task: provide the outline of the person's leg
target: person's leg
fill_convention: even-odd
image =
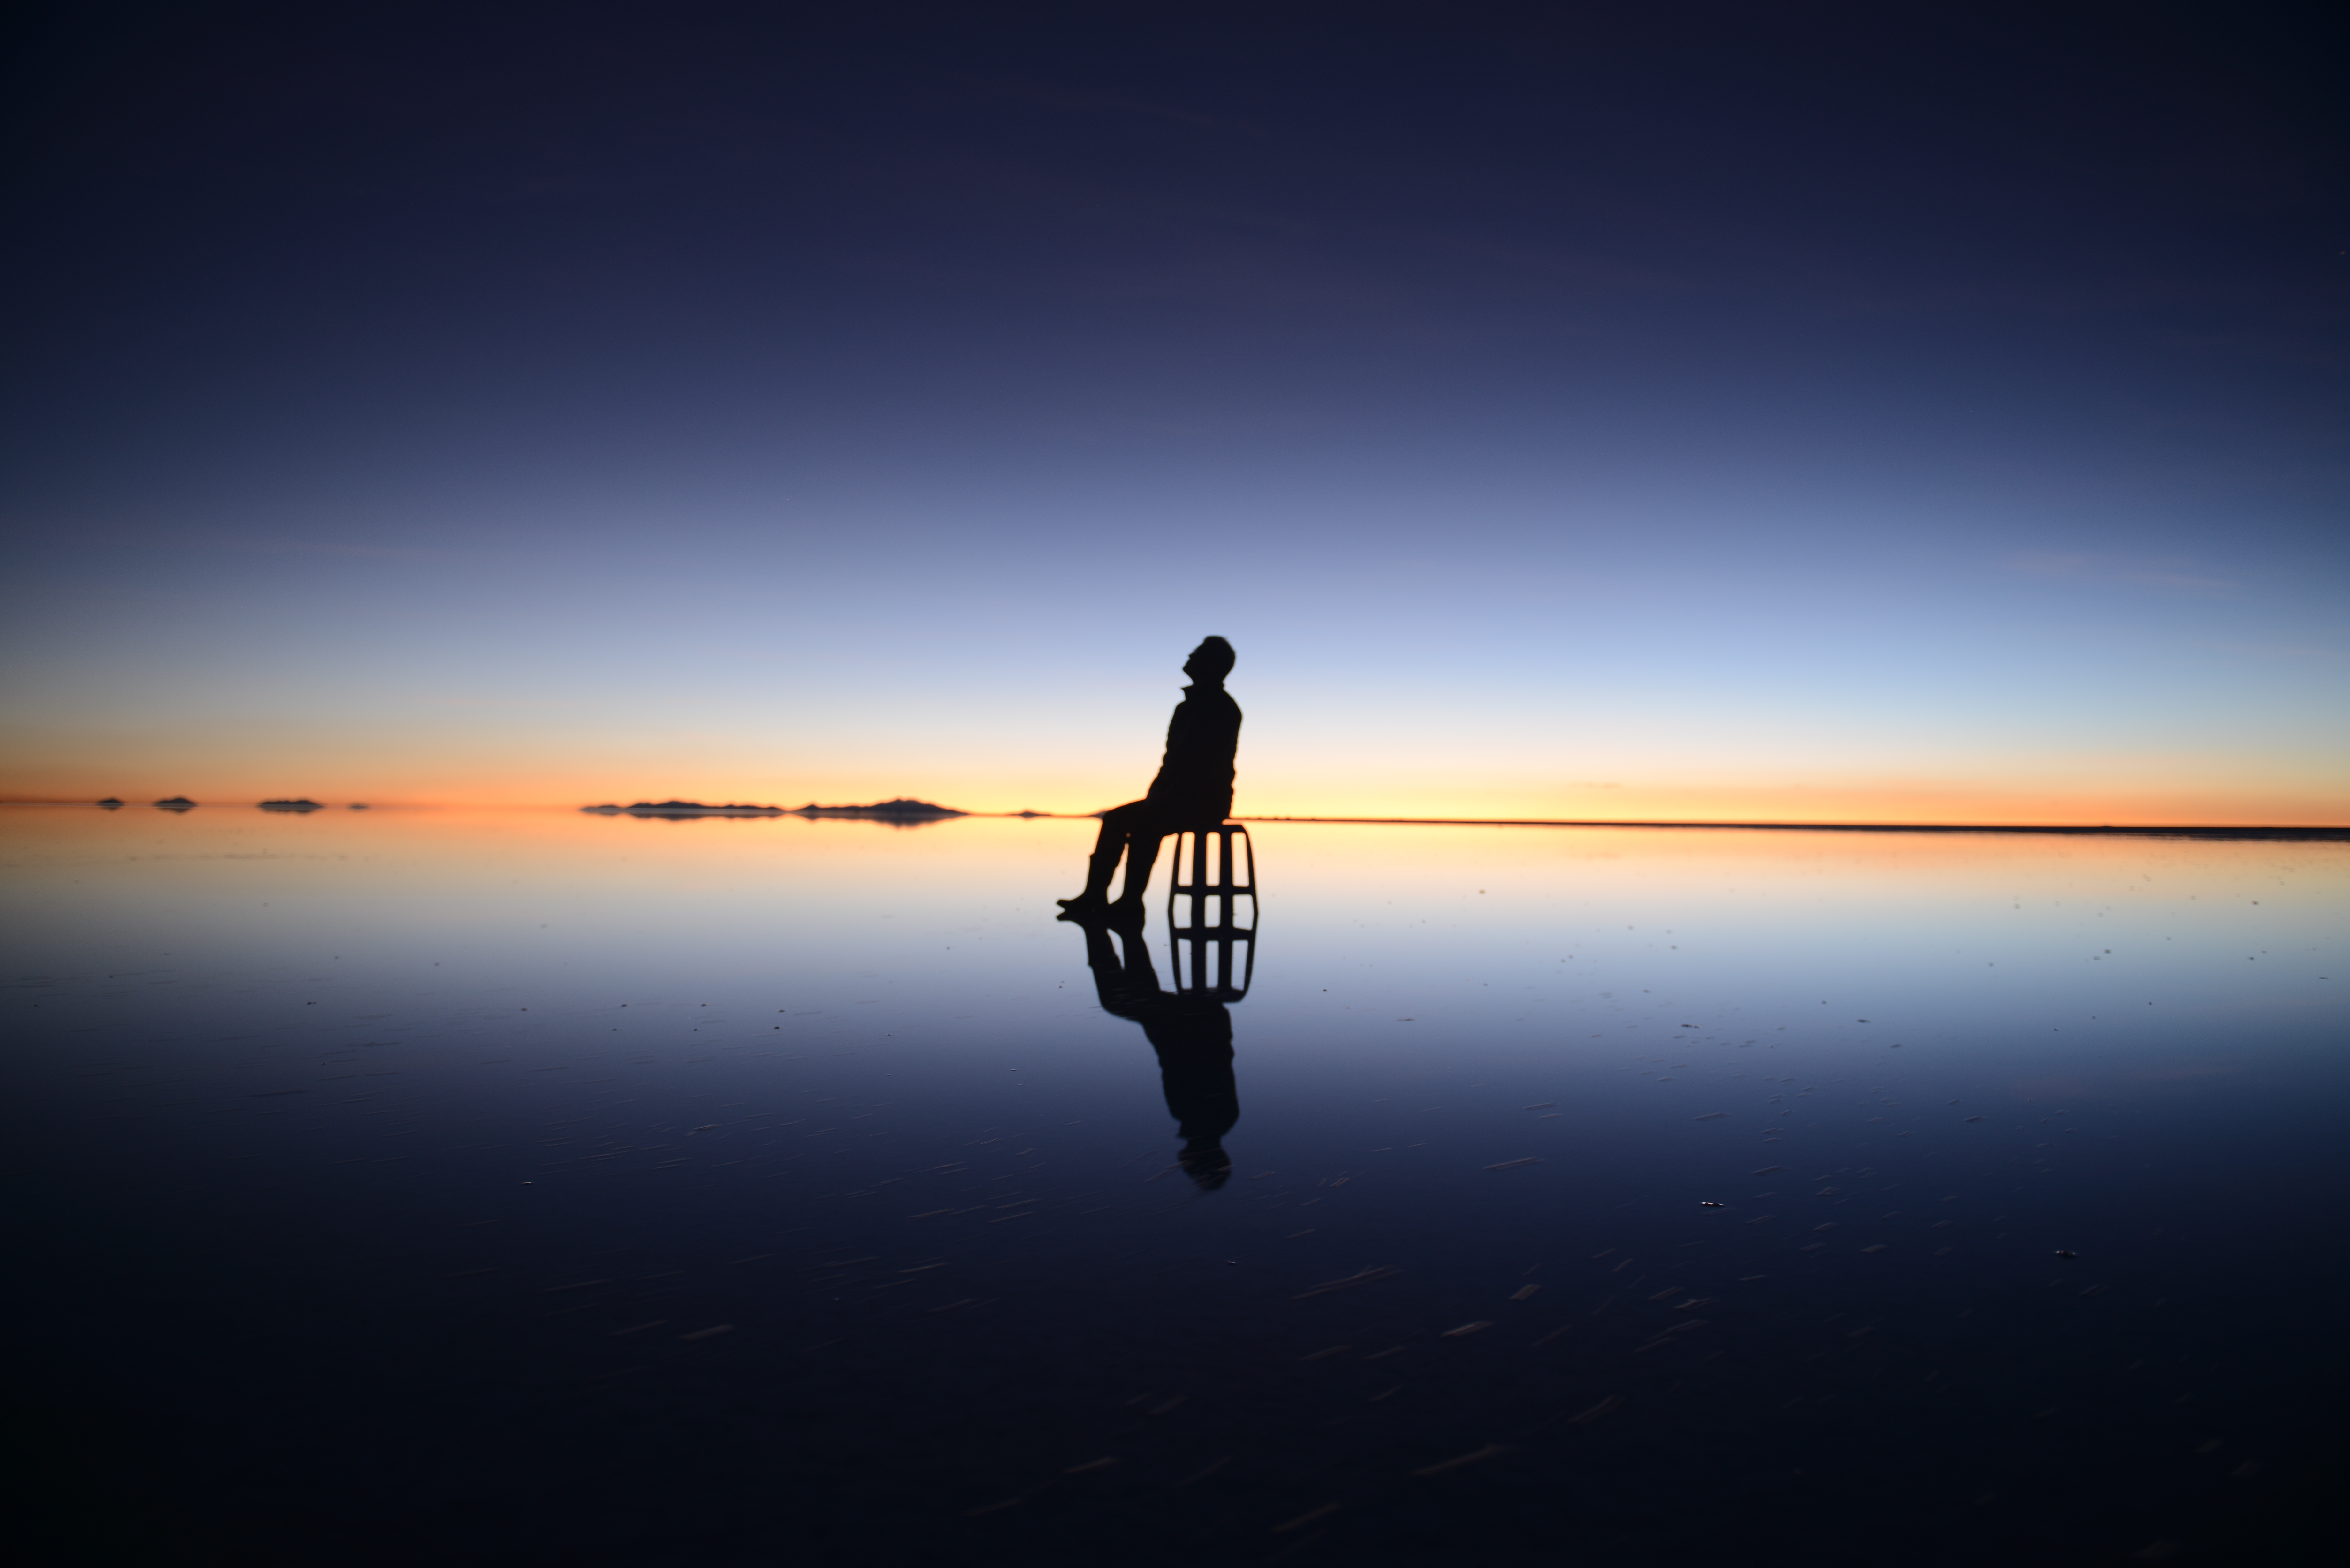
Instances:
[[[1165,995],[1158,977],[1148,942],[1144,940],[1139,926],[1128,926],[1120,932],[1124,955],[1124,972],[1128,992],[1136,997],[1146,997],[1155,1002],[1164,1002]]]
[[[1104,812],[1097,845],[1090,857],[1086,888],[1076,898],[1057,900],[1066,909],[1107,907],[1107,892],[1122,854],[1127,850],[1135,818],[1148,808],[1147,801],[1136,801]]]
[[[1131,913],[1140,911],[1163,837],[1174,826],[1168,814],[1145,802],[1136,804],[1142,807],[1123,824],[1127,833],[1125,881],[1118,907]]]

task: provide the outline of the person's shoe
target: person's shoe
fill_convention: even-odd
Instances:
[[[1110,923],[1125,929],[1139,929],[1147,922],[1147,912],[1144,901],[1140,897],[1123,898],[1106,907],[1105,917]]]
[[[1070,898],[1056,899],[1063,911],[1057,919],[1077,920],[1106,920],[1111,917],[1111,907],[1101,894],[1087,892]]]

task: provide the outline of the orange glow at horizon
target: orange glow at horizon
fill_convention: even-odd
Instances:
[[[1522,780],[1487,780],[1449,790],[1419,779],[1383,788],[1377,780],[1282,777],[1253,784],[1244,769],[1234,807],[1236,816],[1510,821],[1838,823],[1945,825],[2350,826],[2350,801],[2315,787],[2231,788],[2216,781],[2113,788],[2003,786],[1970,780],[1824,780],[1814,784],[1631,781],[1607,787],[1545,786]],[[90,802],[111,795],[135,806],[182,794],[203,805],[234,805],[302,796],[333,806],[566,808],[671,798],[783,806],[858,804],[907,795],[976,814],[1086,815],[1139,794],[1146,781],[1097,771],[1024,778],[910,769],[811,772],[784,779],[731,771],[685,769],[497,774],[460,768],[441,778],[413,764],[404,768],[284,770],[265,782],[244,769],[199,768],[172,773],[17,766],[0,773],[0,801]]]

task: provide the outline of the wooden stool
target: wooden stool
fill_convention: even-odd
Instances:
[[[1173,836],[1175,849],[1168,910],[1173,951],[1175,992],[1235,1002],[1245,996],[1253,977],[1257,907],[1253,844],[1244,825],[1230,821],[1181,830]],[[1245,926],[1238,922],[1238,902],[1246,898],[1250,911]],[[1245,861],[1246,872],[1236,875],[1235,836]],[[1244,949],[1236,966],[1234,947]]]

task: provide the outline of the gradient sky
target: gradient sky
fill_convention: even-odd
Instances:
[[[0,795],[565,803],[670,795],[793,803],[913,794],[972,809],[1089,810],[1140,792],[1191,644],[1213,630],[1239,647],[1242,813],[1981,821],[2350,823],[2350,400],[2345,388],[2350,139],[2322,7],[2236,5],[426,5],[36,6],[9,51],[12,336],[1,502],[12,570],[0,654]]]

